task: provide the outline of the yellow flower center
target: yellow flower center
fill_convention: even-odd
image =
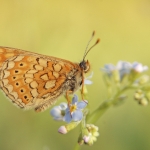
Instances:
[[[77,106],[76,105],[72,105],[70,108],[70,112],[74,112],[77,108]]]

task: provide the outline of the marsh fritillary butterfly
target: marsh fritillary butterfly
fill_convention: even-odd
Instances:
[[[87,54],[91,49],[93,47],[100,41],[98,39],[95,44],[90,48],[86,48],[86,50],[83,59],[80,63],[74,63],[67,60],[62,59],[54,57],[48,56],[43,55],[31,52],[13,48],[4,47],[0,47],[0,86],[2,90],[11,101],[15,104],[21,108],[26,109],[30,109],[35,108],[35,111],[40,112],[46,110],[50,106],[56,102],[57,98],[64,94],[73,93],[83,85],[84,81],[84,74],[88,72],[90,68],[90,65],[88,61],[84,61]],[[93,31],[92,37],[95,35]]]

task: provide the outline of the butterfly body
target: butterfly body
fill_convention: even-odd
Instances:
[[[56,102],[57,99],[68,91],[74,92],[79,89],[83,82],[83,78],[84,74],[83,68],[80,63],[75,63],[62,59],[54,57],[38,54],[31,52],[26,51],[12,48],[4,47],[0,47],[0,86],[2,90],[11,101],[15,104],[21,108],[26,109],[30,109],[34,108],[38,112],[43,111]]]

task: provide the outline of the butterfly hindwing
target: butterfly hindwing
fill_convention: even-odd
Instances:
[[[24,51],[12,49],[12,51],[9,49],[4,49],[5,55],[1,51],[0,55],[2,59],[3,56],[3,62],[1,66],[1,71],[0,75],[1,87],[3,91],[11,101],[18,105],[21,108],[29,109],[31,108],[35,108],[36,106],[36,110],[40,109],[40,111],[42,107],[47,107],[47,105],[50,105],[55,102],[58,97],[63,94],[64,90],[62,87],[65,85],[66,77],[73,68],[74,67],[72,63],[67,63],[53,57],[49,57],[47,56],[31,53],[29,54]],[[8,56],[10,57],[5,57]]]

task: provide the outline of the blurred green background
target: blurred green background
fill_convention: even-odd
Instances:
[[[134,61],[139,61],[146,65],[150,66],[150,0],[132,0],[128,1],[120,0],[78,0],[74,1],[70,0],[57,1],[47,0],[33,0],[29,1],[19,0],[0,0],[0,46],[14,47],[43,54],[63,58],[75,62],[79,62],[82,58],[87,43],[93,30],[96,30],[96,37],[101,37],[101,43],[92,50],[87,57],[91,63],[94,74],[93,80],[94,84],[88,87],[89,93],[89,101],[91,110],[94,110],[107,96],[106,88],[102,79],[102,74],[99,69],[106,63],[112,63],[116,64],[119,60]],[[0,150],[73,150],[78,138],[79,128],[77,128],[66,135],[61,135],[56,131],[62,123],[53,121],[49,114],[49,110],[42,113],[36,113],[32,110],[28,111],[23,111],[18,109],[9,102],[2,92],[0,95],[1,102],[0,109]],[[100,135],[97,142],[92,147],[82,146],[82,150],[100,149],[105,150],[150,150],[150,106],[142,107],[135,102],[132,97],[132,93],[131,91],[129,97],[125,104],[118,107],[113,107],[109,109],[97,123],[96,125],[99,126]],[[62,97],[57,104],[64,100]]]

